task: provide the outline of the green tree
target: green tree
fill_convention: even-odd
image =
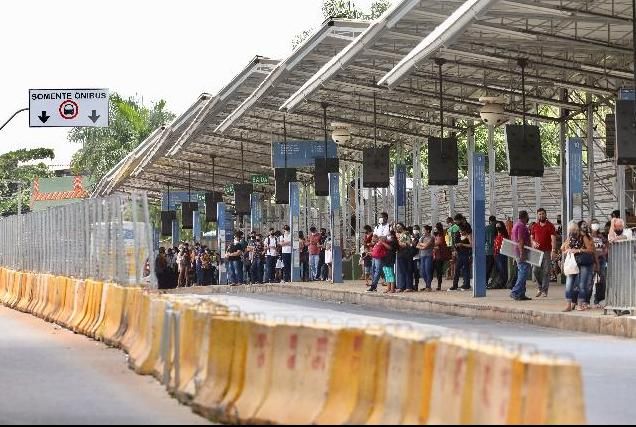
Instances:
[[[157,128],[168,123],[174,119],[175,115],[166,109],[166,103],[163,99],[147,107],[134,98],[123,99],[115,93],[110,96],[110,126],[106,128],[74,128],[69,132],[68,141],[82,144],[82,148],[75,153],[71,162],[73,173],[91,176],[93,185],[97,184],[105,174],[153,132]]]
[[[323,0],[322,8],[322,12],[325,19],[331,18],[363,20],[367,21],[376,19],[382,15],[391,5],[391,0],[377,0],[372,3],[368,12],[356,6],[354,1],[346,0]],[[312,34],[313,29],[308,29],[295,36],[292,42],[293,49],[295,49]]]
[[[30,193],[29,188],[34,178],[39,177],[48,177],[52,175],[47,165],[39,160],[54,159],[54,154],[53,150],[46,148],[37,148],[35,149],[22,149],[6,153],[0,156],[0,215],[3,216],[17,214],[18,200],[20,199],[22,203],[22,212],[29,212],[29,201]],[[20,181],[25,183],[20,194],[18,185],[6,181]]]

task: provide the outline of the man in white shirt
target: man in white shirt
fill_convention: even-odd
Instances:
[[[291,274],[292,252],[292,239],[289,225],[285,225],[283,228],[283,234],[281,237],[280,241],[283,263],[284,264],[283,271],[283,282],[291,282]]]
[[[390,227],[388,221],[388,215],[386,212],[382,212],[378,220],[378,224],[375,228],[373,234],[379,237],[388,237],[390,234]]]
[[[279,243],[279,241],[275,234],[275,230],[271,227],[269,231],[269,236],[266,238],[264,243],[265,247],[266,258],[265,269],[265,278],[264,282],[275,282],[275,273],[276,263],[278,256],[278,251],[277,247]]]

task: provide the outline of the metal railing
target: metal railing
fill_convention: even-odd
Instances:
[[[626,240],[612,243],[609,246],[606,299],[606,310],[612,310],[629,311],[633,314],[636,309],[636,240]]]
[[[130,196],[117,195],[102,199],[88,199],[74,203],[27,214],[8,217],[0,219],[0,266],[23,271],[60,275],[83,279],[91,279],[118,283],[124,285],[148,285],[155,288],[153,234],[146,194],[134,194]]]

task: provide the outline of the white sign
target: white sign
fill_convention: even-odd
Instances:
[[[30,89],[29,94],[29,127],[108,127],[109,121],[109,96],[108,89]]]

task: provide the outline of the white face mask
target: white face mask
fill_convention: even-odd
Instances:
[[[237,244],[239,243],[239,240],[238,239],[234,239],[234,243]]]
[[[596,232],[600,230],[600,224],[592,224],[591,227],[592,230]]]
[[[380,217],[382,218],[379,218],[379,224],[384,224],[384,218]]]

